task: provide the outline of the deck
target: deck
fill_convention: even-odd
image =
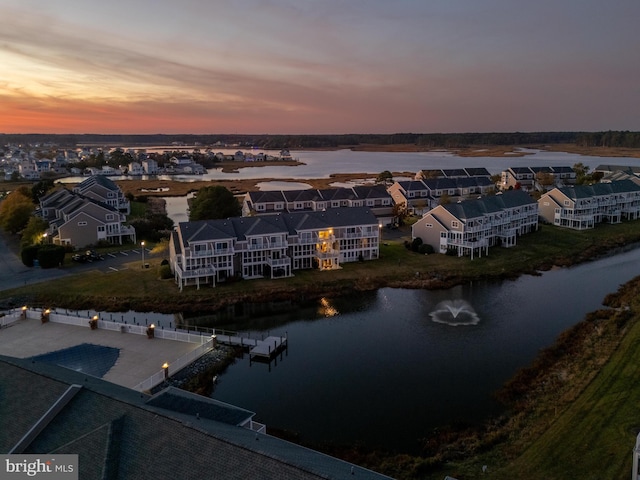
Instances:
[[[270,359],[287,347],[287,337],[282,337],[270,336],[264,339],[254,339],[237,335],[216,334],[216,341],[221,344],[240,347],[249,349],[250,358],[259,357],[259,358]]]

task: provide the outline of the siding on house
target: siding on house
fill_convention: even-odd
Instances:
[[[180,290],[187,285],[215,284],[233,277],[249,279],[266,277],[275,278],[291,276],[295,270],[314,268],[329,270],[340,268],[341,263],[377,259],[379,255],[380,226],[377,219],[370,209],[363,207],[348,207],[315,211],[291,213],[180,223],[170,241],[170,264]]]
[[[634,181],[627,179],[605,183],[600,183],[592,185],[581,185],[573,187],[556,188],[542,195],[538,201],[540,216],[545,222],[558,226],[580,230],[595,228],[596,224],[603,222],[614,223],[620,223],[623,219],[634,220],[640,218],[640,187]]]
[[[510,247],[516,245],[516,237],[538,229],[538,204],[523,190],[515,190],[488,197],[438,206],[428,212],[412,226],[412,238],[421,238],[424,243],[432,246],[435,252],[446,253],[452,249],[460,256],[469,254],[472,258],[476,255],[488,254],[489,247],[496,245]]]

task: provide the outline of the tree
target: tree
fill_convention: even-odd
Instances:
[[[31,245],[35,244],[39,244],[43,238],[43,234],[47,229],[49,225],[47,221],[37,216],[31,216],[22,232],[21,245],[25,247]]]
[[[212,186],[201,188],[191,202],[189,210],[189,221],[212,219],[222,219],[241,215],[241,207],[238,201],[230,190],[222,186]]]
[[[11,233],[16,233],[24,229],[28,223],[30,217],[34,211],[34,207],[29,189],[28,188],[26,194],[23,189],[18,189],[7,196],[0,204],[0,226],[4,229]]]
[[[376,182],[377,183],[382,183],[386,185],[392,183],[393,183],[393,176],[391,172],[387,170],[386,170],[377,175]]]

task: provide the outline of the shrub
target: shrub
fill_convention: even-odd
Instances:
[[[166,264],[164,264],[159,267],[159,275],[160,279],[168,279],[172,278],[172,274],[171,270],[170,265]]]
[[[418,252],[420,247],[423,243],[422,239],[420,237],[416,237],[411,243],[411,250],[415,252]]]
[[[435,253],[434,249],[431,245],[422,243],[418,248],[418,252],[422,254],[431,254]]]
[[[41,245],[37,252],[37,258],[39,262],[41,268],[52,268],[57,266],[63,263],[65,254],[65,248],[64,246],[48,244],[48,245]]]
[[[37,257],[38,252],[40,245],[30,245],[25,247],[21,251],[21,259],[23,264],[28,267],[34,267],[34,261]]]

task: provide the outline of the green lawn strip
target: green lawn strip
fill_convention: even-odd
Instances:
[[[564,409],[546,431],[527,448],[519,457],[504,468],[492,473],[492,478],[501,479],[521,478],[546,480],[576,478],[584,479],[625,478],[631,471],[631,450],[634,445],[636,435],[640,429],[640,416],[638,409],[640,397],[640,323],[636,318],[616,351],[584,391],[576,400]]]

